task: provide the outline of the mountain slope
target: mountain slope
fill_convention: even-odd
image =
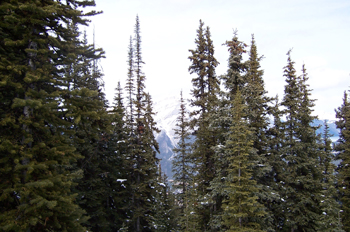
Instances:
[[[173,130],[176,126],[176,120],[178,116],[179,112],[180,105],[180,101],[179,97],[171,96],[154,102],[154,108],[157,113],[154,117],[158,127],[161,131],[156,137],[160,147],[160,152],[157,156],[160,160],[162,170],[167,176],[170,181],[173,177],[172,168],[172,160],[174,153],[172,150],[176,145],[178,141],[175,137],[174,130]],[[335,120],[327,120],[332,137],[332,141],[335,142],[338,138],[339,132],[335,124]],[[324,125],[324,120],[314,120],[313,125],[321,127],[317,131],[318,134],[323,133]]]
[[[155,110],[157,113],[155,117],[156,122],[158,127],[161,131],[160,133],[155,136],[159,144],[160,152],[157,156],[160,160],[162,170],[167,176],[169,180],[172,179],[173,174],[171,168],[172,170],[172,158],[174,154],[172,150],[176,145],[178,141],[175,137],[174,130],[176,123],[176,119],[178,116],[180,106],[180,102],[178,97],[167,97],[155,102],[154,105]]]

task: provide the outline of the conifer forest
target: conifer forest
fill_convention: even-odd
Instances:
[[[160,148],[155,136],[160,131],[155,120],[152,93],[146,90],[147,81],[142,50],[142,18],[137,15],[125,58],[129,67],[125,72],[125,86],[116,80],[114,102],[108,102],[104,92],[103,70],[96,63],[105,56],[105,51],[89,41],[81,26],[88,26],[91,18],[103,12],[88,9],[95,5],[95,0],[2,0],[0,6],[0,231],[46,232],[53,231],[92,232],[202,231],[273,232],[350,231],[350,99],[345,88],[342,106],[335,106],[336,125],[340,133],[337,141],[332,142],[327,121],[321,134],[316,131],[320,128],[312,123],[318,118],[313,114],[315,103],[308,81],[307,63],[299,67],[295,65],[292,50],[282,52],[287,53],[283,70],[284,96],[270,96],[265,89],[263,67],[254,36],[248,41],[241,41],[236,30],[224,45],[227,49],[227,72],[219,77],[216,73],[217,62],[210,28],[200,19],[192,47],[187,48],[190,66],[186,67],[192,78],[191,99],[185,99],[181,91],[178,98],[180,107],[174,131],[178,140],[172,165],[174,176],[171,183],[163,172],[157,154]]]

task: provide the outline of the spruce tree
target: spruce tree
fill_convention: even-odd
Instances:
[[[78,203],[82,208],[86,210],[90,217],[89,221],[85,224],[91,231],[109,231],[115,229],[113,215],[110,211],[113,206],[111,199],[117,184],[113,179],[115,167],[116,155],[113,151],[108,150],[107,145],[107,140],[112,132],[111,123],[112,117],[107,111],[107,102],[102,91],[103,85],[102,78],[102,74],[97,66],[97,61],[103,54],[101,50],[96,50],[94,44],[88,45],[85,35],[82,52],[67,66],[66,76],[72,79],[73,85],[68,87],[72,94],[66,96],[65,105],[67,109],[66,120],[75,121],[72,130],[74,133],[73,139],[76,150],[85,157],[78,161],[77,168],[83,169],[83,178],[80,179],[75,189],[79,195]],[[79,44],[78,39],[75,44]],[[78,50],[74,46],[72,49]]]
[[[228,47],[229,54],[228,65],[228,70],[226,75],[221,76],[222,83],[223,83],[227,92],[224,94],[225,98],[224,104],[228,104],[233,101],[235,95],[238,89],[243,93],[242,89],[246,83],[245,74],[247,70],[247,63],[243,61],[243,54],[246,53],[246,49],[247,45],[243,42],[238,39],[238,35],[237,31],[234,31],[234,35],[231,41],[227,41],[223,44]]]
[[[264,56],[259,56],[257,52],[257,47],[255,41],[253,34],[249,54],[249,58],[246,65],[247,69],[246,73],[244,76],[246,83],[242,89],[242,94],[247,106],[246,111],[247,109],[246,115],[249,122],[249,126],[253,137],[253,147],[257,152],[250,158],[255,165],[253,172],[253,177],[259,186],[259,202],[266,206],[272,197],[268,186],[272,185],[271,179],[267,178],[268,174],[271,170],[271,166],[268,161],[268,149],[267,151],[268,144],[267,129],[270,123],[268,117],[270,105],[273,99],[267,96],[267,91],[265,90],[263,76],[264,72],[261,68],[260,63]],[[263,217],[269,221],[260,222],[265,230],[272,230],[273,225],[271,219],[272,213],[269,211],[269,217]]]
[[[233,102],[235,94],[239,89],[237,80],[243,83],[244,79],[243,76],[246,71],[246,64],[242,61],[242,56],[245,51],[244,49],[246,45],[238,40],[236,31],[233,38],[233,39],[225,43],[230,53],[228,61],[228,68],[227,74],[221,76],[224,88],[224,90],[220,92],[221,98],[216,111],[211,118],[211,123],[212,127],[215,127],[218,132],[216,137],[218,145],[212,146],[215,153],[214,157],[215,159],[215,176],[212,180],[210,185],[212,198],[215,203],[215,212],[211,215],[210,224],[212,230],[220,230],[222,226],[222,200],[226,198],[227,194],[222,186],[222,181],[227,175],[227,171],[229,163],[220,156],[223,154],[224,145],[230,132],[229,128],[232,126],[232,114]]]
[[[350,131],[349,133],[350,116],[348,94],[344,92],[343,104],[336,110],[336,115],[337,119],[338,119],[336,123],[337,127],[340,131],[339,138],[336,145],[337,159],[341,161],[337,169],[339,174],[338,175],[338,186],[340,193],[341,208],[341,212],[339,212],[343,226],[344,231],[350,231],[350,202],[349,198],[350,194],[349,189],[350,189],[349,182],[350,178],[349,165],[350,162],[349,157]]]
[[[266,131],[268,127],[269,123],[268,117],[270,104],[273,98],[267,97],[267,91],[265,90],[263,76],[264,72],[265,71],[261,70],[260,63],[263,57],[258,55],[254,37],[253,35],[252,38],[249,54],[249,59],[247,62],[247,71],[244,77],[247,84],[241,89],[244,100],[247,105],[247,118],[249,121],[249,125],[253,133],[253,137],[254,147],[257,151],[257,158],[255,162],[259,162],[260,166],[265,168],[259,172],[261,173],[255,173],[256,178],[263,177],[264,173],[269,170],[269,168],[265,158],[266,154],[267,139],[266,135]],[[264,182],[260,179],[259,181]]]
[[[265,186],[266,187],[264,192],[268,198],[265,198],[265,206],[267,209],[266,224],[269,228],[272,224],[274,226],[268,230],[265,226],[264,228],[268,231],[278,231],[282,229],[284,221],[284,215],[283,202],[285,201],[281,194],[286,173],[286,163],[282,157],[283,151],[282,146],[285,139],[285,135],[283,131],[282,111],[280,109],[280,104],[277,96],[275,96],[275,105],[269,109],[273,117],[273,123],[267,131],[268,141],[268,146],[267,161],[271,168],[269,172],[265,175],[265,181],[270,184]]]
[[[227,195],[223,201],[222,206],[223,211],[222,216],[222,226],[228,231],[260,231],[260,225],[253,220],[264,215],[263,211],[261,210],[262,206],[258,203],[256,194],[258,190],[256,186],[256,181],[252,177],[252,171],[253,163],[250,159],[250,154],[254,152],[252,134],[250,130],[244,114],[244,105],[240,90],[237,91],[233,105],[231,109],[232,117],[232,123],[224,146],[223,151],[220,155],[223,160],[229,164],[226,172],[226,176],[222,176],[223,182],[223,190]]]
[[[128,65],[127,80],[126,84],[125,89],[127,92],[127,103],[128,103],[127,107],[127,111],[128,111],[126,115],[128,116],[128,125],[132,127],[134,123],[134,106],[133,108],[134,102],[135,89],[134,80],[134,50],[132,42],[132,37],[130,37],[130,42],[128,50],[128,59],[127,61]]]
[[[211,148],[216,145],[218,133],[216,129],[209,126],[217,106],[217,96],[219,89],[219,84],[215,74],[215,69],[218,64],[214,56],[214,48],[210,36],[210,30],[208,26],[205,30],[204,28],[204,24],[200,19],[200,23],[195,42],[197,46],[195,50],[188,50],[192,53],[189,57],[191,64],[189,68],[189,72],[197,75],[192,80],[193,87],[192,92],[193,99],[190,101],[195,110],[190,115],[194,117],[191,123],[191,127],[195,129],[195,134],[196,138],[193,144],[193,149],[192,162],[196,167],[198,174],[198,188],[199,200],[201,203],[196,212],[201,215],[201,230],[207,230],[210,216],[215,210],[215,205],[209,198],[211,199],[209,187],[210,183],[214,177],[215,173],[214,152]]]
[[[76,196],[72,194],[73,180],[79,177],[79,171],[73,172],[70,167],[81,156],[76,152],[71,139],[73,122],[64,120],[67,109],[65,104],[66,96],[71,94],[69,87],[73,84],[65,72],[66,65],[78,54],[68,52],[70,48],[75,46],[76,34],[69,25],[73,21],[79,25],[87,25],[87,20],[84,16],[95,15],[94,11],[83,14],[80,7],[94,5],[94,1],[76,1],[56,2],[8,1],[0,2],[0,28],[0,48],[2,56],[0,68],[1,82],[0,87],[1,91],[1,127],[0,138],[1,162],[0,166],[1,184],[0,202],[1,208],[0,225],[1,231],[83,231],[87,230],[81,225],[87,218],[83,216],[84,212],[75,202]]]
[[[321,218],[319,222],[319,227],[316,231],[343,231],[341,222],[339,219],[340,205],[337,201],[337,197],[338,193],[335,186],[337,182],[337,175],[335,175],[335,165],[331,162],[334,160],[334,156],[332,153],[333,150],[331,146],[332,142],[330,139],[331,135],[329,131],[329,127],[327,122],[325,119],[323,132],[319,143],[320,145],[319,158],[323,173],[322,184],[321,199],[320,204],[322,213]]]
[[[191,74],[195,73],[198,77],[192,78],[192,82],[193,86],[192,95],[194,99],[191,100],[191,105],[198,107],[198,111],[194,112],[193,111],[193,115],[204,114],[206,110],[206,103],[205,101],[207,94],[205,91],[206,89],[206,66],[205,68],[206,60],[206,53],[205,55],[206,43],[204,33],[204,24],[200,19],[200,25],[197,31],[197,38],[194,40],[197,46],[195,50],[188,50],[191,52],[191,56],[188,57],[192,63],[188,69]]]
[[[129,147],[129,153],[127,157],[127,166],[129,171],[128,180],[128,185],[130,189],[129,211],[130,217],[126,223],[130,231],[152,231],[154,224],[154,219],[155,189],[157,177],[157,168],[158,160],[156,157],[156,152],[159,152],[158,144],[154,136],[154,132],[159,132],[153,119],[154,115],[151,96],[145,92],[145,76],[142,69],[144,63],[142,59],[140,25],[138,16],[137,15],[135,27],[134,45],[132,51],[129,47],[129,66],[127,90],[129,95],[129,111],[127,116],[128,120],[128,128],[130,128]],[[134,57],[134,65],[131,64]],[[135,92],[132,90],[135,85]]]
[[[173,231],[177,231],[177,217],[178,219],[177,211],[175,208],[175,203],[174,194],[170,190],[169,184],[167,182],[167,177],[161,170],[161,166],[159,163],[157,182],[155,186],[155,200],[156,204],[154,206],[155,215],[154,216],[155,221],[154,222],[154,230],[157,231],[164,232]]]
[[[188,193],[188,190],[193,181],[193,169],[191,161],[191,150],[189,121],[188,114],[181,90],[180,105],[180,109],[179,114],[177,118],[177,122],[176,127],[174,130],[175,134],[175,138],[179,140],[176,147],[172,150],[176,155],[172,161],[172,165],[174,174],[174,182],[173,187],[176,192],[176,199],[178,203],[180,210],[178,217],[179,217],[180,229],[185,230],[188,226],[188,219],[189,215],[185,212],[189,207],[190,201]]]
[[[285,173],[281,194],[284,200],[283,204],[284,216],[284,228],[293,231],[303,230],[316,231],[321,214],[319,202],[320,202],[322,172],[318,160],[318,147],[316,133],[317,127],[310,125],[317,116],[312,116],[312,108],[314,105],[313,100],[309,98],[310,91],[306,82],[308,78],[304,65],[302,70],[302,74],[299,78],[295,73],[294,64],[288,51],[288,62],[284,69],[284,74],[287,83],[285,86],[284,97],[281,104],[284,108],[283,113],[287,120],[283,124],[285,139],[283,142],[282,155],[282,159],[286,162]]]
[[[111,223],[112,221],[114,226],[109,229],[113,231],[122,227],[128,217],[129,212],[126,203],[129,199],[130,190],[129,186],[126,182],[129,174],[126,163],[126,159],[129,149],[127,142],[128,138],[128,131],[125,114],[125,108],[123,102],[122,89],[119,81],[118,83],[114,98],[113,109],[108,113],[112,115],[112,133],[108,135],[105,141],[105,146],[106,154],[109,155],[108,160],[104,163],[108,167],[106,177],[108,193],[108,201],[105,203],[109,211],[107,215]]]

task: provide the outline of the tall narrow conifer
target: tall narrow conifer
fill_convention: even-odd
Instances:
[[[192,85],[193,83],[191,106],[193,106],[194,110],[190,115],[194,117],[191,122],[191,126],[195,131],[196,138],[193,144],[193,162],[197,169],[198,177],[198,188],[199,200],[201,202],[201,210],[199,207],[197,211],[202,219],[201,225],[203,230],[207,229],[209,225],[210,216],[215,210],[215,203],[211,200],[208,199],[211,198],[209,186],[215,174],[215,169],[214,152],[212,148],[216,145],[218,133],[216,128],[211,127],[210,122],[214,116],[217,106],[217,97],[219,90],[219,83],[215,73],[215,69],[218,63],[214,56],[214,50],[213,43],[210,37],[210,28],[208,27],[204,30],[204,24],[200,19],[200,24],[197,33],[197,37],[195,40],[196,46],[196,50],[188,50],[192,53],[189,57],[191,64],[188,70],[192,74],[197,74],[192,80]]]
[[[263,216],[262,205],[258,204],[256,193],[258,190],[256,186],[256,181],[252,178],[253,174],[252,171],[253,163],[250,158],[251,153],[254,153],[252,132],[250,131],[248,123],[245,118],[244,111],[245,106],[239,89],[238,88],[231,111],[232,115],[232,121],[229,133],[224,145],[222,157],[228,164],[227,171],[227,175],[222,177],[223,179],[223,190],[226,192],[227,196],[223,201],[222,206],[223,211],[222,216],[222,224],[226,229],[226,231],[260,231],[260,225],[253,220],[259,217]]]
[[[157,179],[157,168],[158,160],[156,157],[156,152],[159,152],[158,144],[155,138],[154,133],[159,131],[153,118],[155,114],[153,110],[151,95],[145,92],[145,76],[142,70],[144,63],[142,58],[141,45],[141,39],[139,17],[136,17],[134,44],[133,49],[129,48],[129,56],[128,60],[129,64],[127,89],[129,96],[129,110],[128,127],[130,128],[129,153],[127,159],[129,172],[128,183],[130,190],[129,210],[130,218],[125,222],[130,230],[139,232],[142,231],[152,231],[154,228],[154,204],[156,204],[154,196],[155,194],[155,187]],[[135,92],[133,92],[133,85],[135,88]]]
[[[134,97],[135,93],[134,72],[134,50],[132,42],[132,38],[130,35],[130,41],[128,49],[128,58],[127,62],[128,64],[128,68],[126,84],[125,88],[127,92],[127,119],[129,127],[132,128],[135,122],[134,121]]]
[[[82,13],[81,7],[95,5],[94,1],[73,1],[69,0],[64,2],[42,1],[5,1],[0,2],[0,49],[1,53],[0,70],[1,83],[0,88],[1,110],[0,157],[0,206],[0,227],[2,231],[87,231],[82,225],[86,220],[84,213],[75,202],[76,196],[72,194],[73,180],[79,177],[79,172],[73,172],[70,165],[82,157],[75,150],[72,139],[72,126],[74,122],[65,120],[68,112],[66,105],[66,99],[72,94],[69,90],[73,83],[66,74],[66,69],[73,56],[75,59],[80,51],[75,52],[69,49],[74,48],[77,35],[69,25],[73,21],[79,25],[87,25],[87,20],[84,16],[95,15],[96,11]],[[79,44],[77,50],[84,50],[83,45]]]
[[[191,185],[193,181],[193,169],[191,161],[191,150],[189,121],[188,114],[181,90],[180,107],[179,116],[178,114],[176,128],[174,129],[175,133],[175,138],[179,140],[176,147],[173,149],[175,156],[172,161],[174,176],[174,182],[173,186],[177,193],[176,196],[180,209],[179,222],[182,229],[188,228],[188,220],[189,216],[186,211],[189,207],[190,201],[189,196],[187,192]]]
[[[215,162],[215,176],[211,181],[210,185],[212,199],[214,202],[215,209],[210,218],[210,226],[212,230],[220,230],[222,223],[222,213],[223,215],[222,201],[228,196],[222,185],[223,180],[227,175],[228,163],[226,159],[221,156],[224,154],[223,148],[230,133],[229,129],[232,125],[232,108],[234,107],[233,102],[235,94],[243,85],[244,78],[243,76],[246,71],[246,65],[243,61],[242,57],[245,50],[246,45],[238,40],[236,31],[232,40],[233,41],[228,41],[224,44],[228,47],[229,52],[228,67],[227,73],[221,77],[224,89],[224,90],[220,92],[221,98],[215,113],[211,118],[211,124],[218,132],[216,135],[216,139],[217,143],[212,147],[215,152],[214,158]],[[239,87],[237,86],[241,83]]]
[[[313,100],[309,98],[310,91],[306,82],[308,78],[304,66],[300,77],[297,76],[294,68],[294,63],[291,59],[290,50],[288,53],[288,62],[284,69],[284,75],[286,79],[285,92],[283,100],[281,104],[284,108],[283,113],[287,120],[283,123],[285,138],[282,150],[282,159],[286,162],[285,173],[281,194],[283,198],[284,222],[284,228],[293,231],[297,231],[303,229],[307,229],[311,231],[316,231],[317,227],[317,223],[320,219],[321,212],[319,203],[321,194],[321,185],[322,171],[319,164],[318,157],[318,147],[316,133],[317,127],[310,125],[316,117],[312,115],[314,105]]]
[[[256,151],[250,158],[256,167],[253,170],[253,178],[257,181],[257,185],[259,185],[259,202],[265,205],[269,204],[270,199],[273,198],[269,189],[271,185],[271,179],[267,178],[268,174],[271,170],[271,166],[268,159],[268,143],[267,130],[269,126],[269,118],[271,103],[273,99],[267,96],[267,92],[265,89],[263,77],[264,72],[261,68],[260,63],[263,57],[258,55],[256,41],[253,34],[249,52],[249,58],[246,62],[246,66],[247,70],[244,76],[246,84],[241,89],[244,101],[247,105],[246,111],[246,116],[249,122],[250,131],[252,131],[253,147]],[[260,223],[265,230],[272,230],[273,224],[271,219],[272,213],[267,211],[269,216],[264,217],[265,221],[261,221]]]
[[[319,144],[320,144],[319,159],[323,174],[322,182],[321,200],[320,204],[322,213],[321,218],[319,222],[319,227],[316,231],[342,231],[342,224],[340,219],[339,221],[340,205],[338,201],[337,202],[338,194],[337,190],[335,186],[338,181],[338,177],[335,173],[335,166],[332,162],[334,159],[333,150],[331,146],[332,142],[330,138],[332,136],[330,133],[328,124],[325,119],[323,132],[321,136]]]
[[[336,145],[337,157],[341,162],[338,167],[339,176],[338,181],[338,187],[340,192],[341,208],[341,212],[338,213],[341,217],[344,231],[349,231],[350,229],[350,181],[349,183],[350,177],[350,130],[350,109],[349,111],[350,106],[347,92],[344,92],[344,96],[342,105],[336,110],[336,114],[337,120],[336,124],[338,129],[340,129],[340,133],[339,138]]]

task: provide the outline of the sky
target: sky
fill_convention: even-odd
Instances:
[[[127,75],[127,59],[129,40],[134,33],[136,15],[139,15],[142,42],[141,46],[143,58],[145,64],[143,68],[146,78],[146,91],[150,93],[155,101],[174,96],[180,96],[181,89],[185,97],[189,98],[192,87],[191,79],[195,76],[189,74],[188,69],[190,62],[188,57],[191,53],[187,50],[196,48],[195,40],[200,18],[209,27],[215,47],[215,57],[220,63],[216,70],[218,76],[226,73],[229,53],[226,46],[221,45],[227,41],[232,39],[234,30],[238,30],[238,39],[249,45],[254,34],[259,55],[265,56],[261,63],[261,67],[264,71],[265,88],[271,97],[278,95],[281,101],[283,97],[285,81],[283,74],[283,68],[287,63],[287,52],[292,49],[291,57],[295,64],[297,75],[301,74],[302,65],[305,64],[309,77],[309,84],[312,91],[311,98],[316,99],[314,113],[321,119],[335,119],[334,109],[341,105],[344,91],[350,90],[350,0],[244,0],[95,0],[97,6],[93,9],[104,11],[91,19],[90,27],[86,29],[89,36],[89,42],[93,41],[92,31],[94,27],[96,45],[104,49],[106,57],[99,62],[104,74],[105,90],[107,98],[111,103],[119,80],[124,88]]]

